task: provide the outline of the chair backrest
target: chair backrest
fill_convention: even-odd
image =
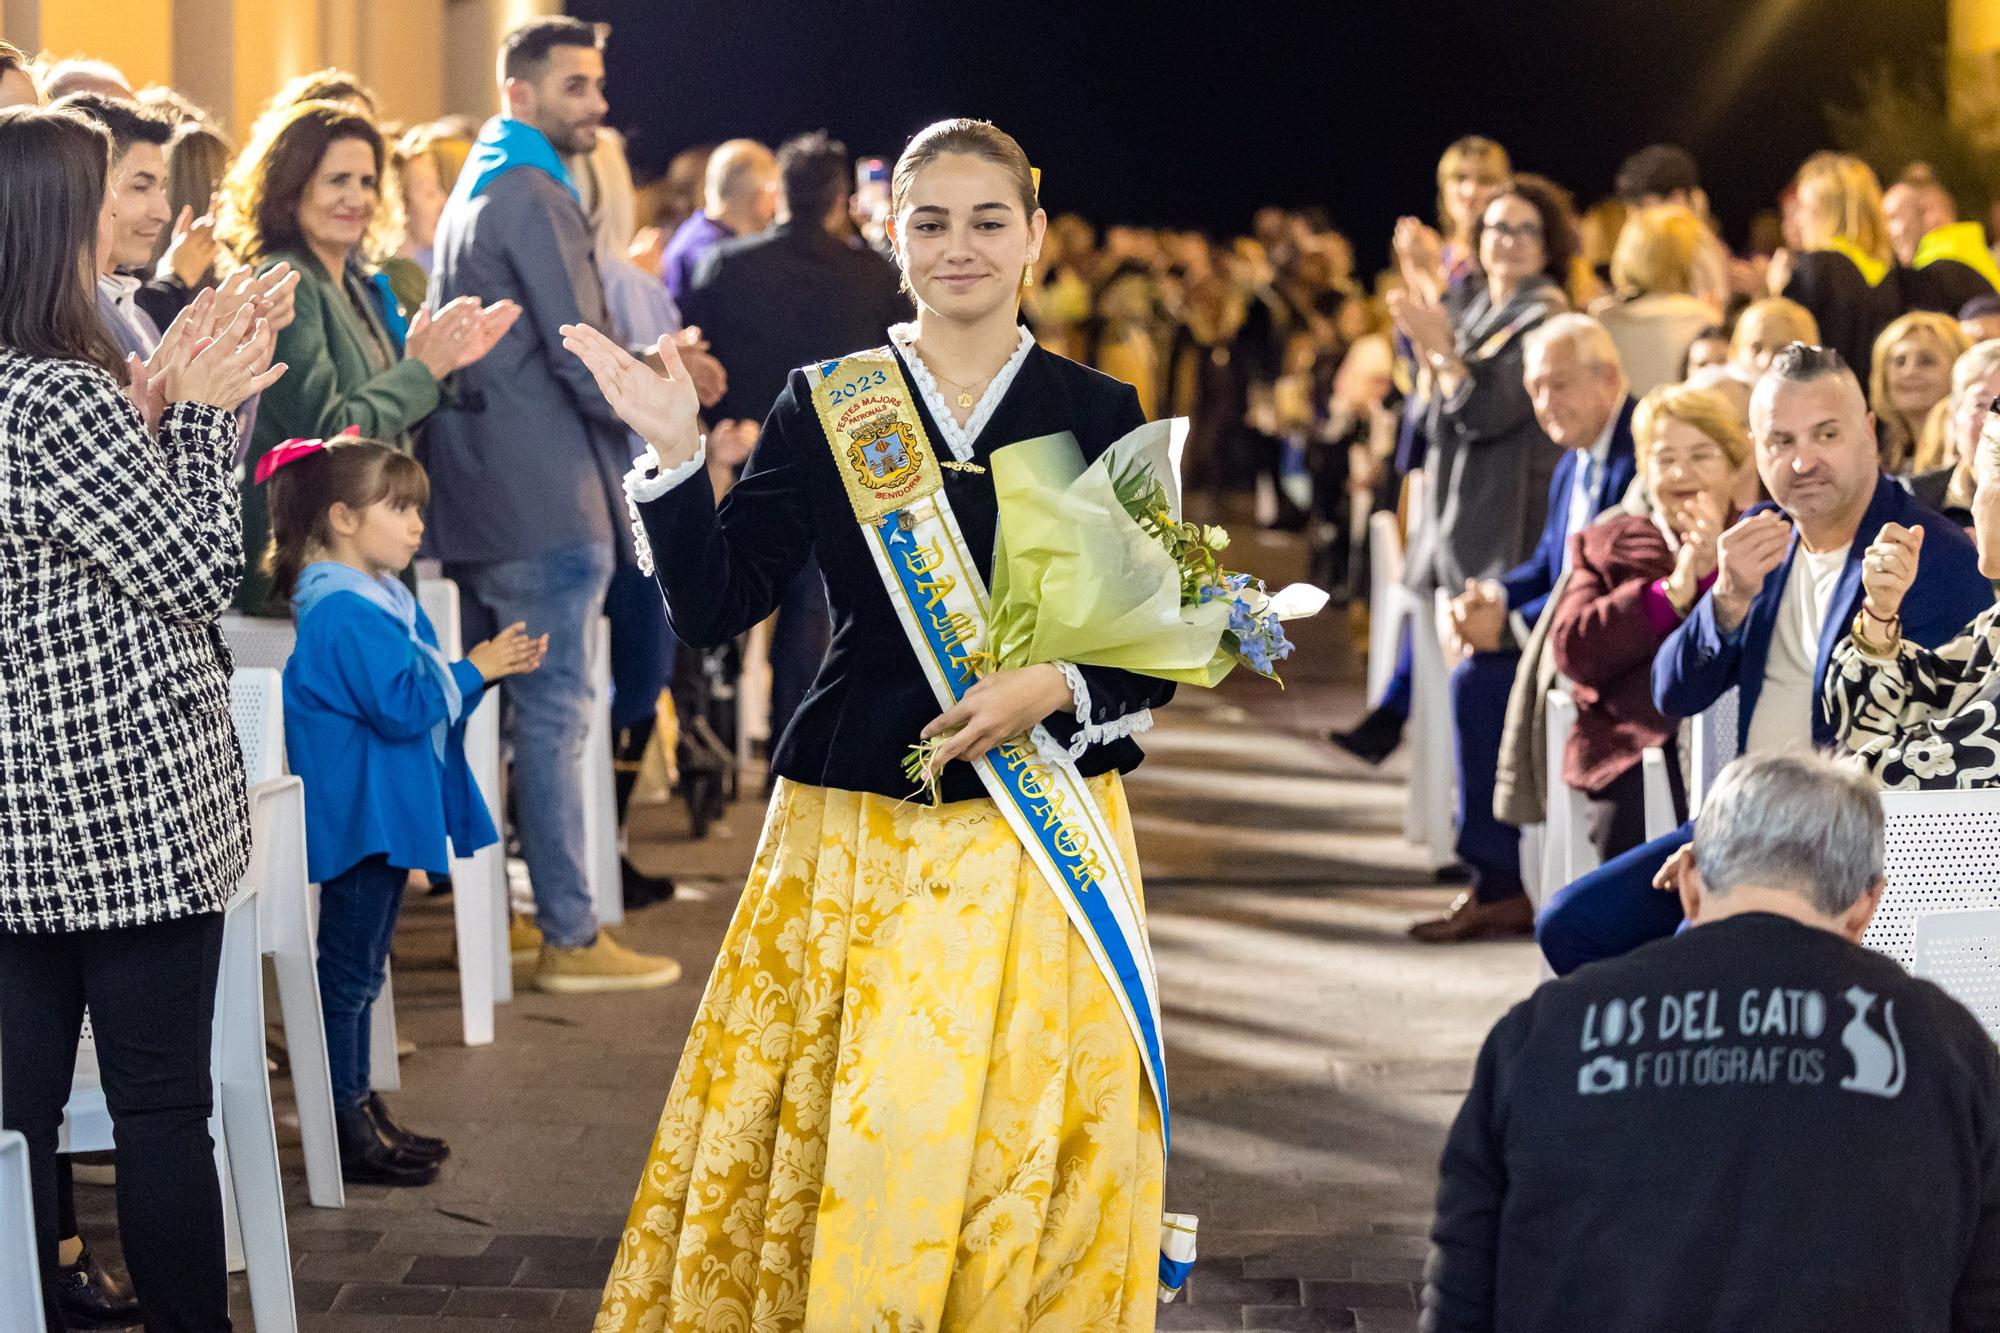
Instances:
[[[1886,821],[1885,858],[1886,891],[1862,942],[1911,968],[1915,956],[1917,920],[1934,913],[2000,908],[2000,788],[1959,791],[1882,793]]]
[[[1563,780],[1565,754],[1579,713],[1573,697],[1564,689],[1552,689],[1546,697],[1546,778],[1544,878],[1548,893],[1560,888],[1595,866],[1597,858],[1588,837],[1586,799]]]
[[[282,670],[292,651],[296,637],[295,625],[288,619],[225,614],[220,619],[220,628],[237,667],[264,667]]]
[[[1393,675],[1404,618],[1408,615],[1409,601],[1401,585],[1403,569],[1403,545],[1395,513],[1382,510],[1370,516],[1368,523],[1370,598],[1369,652],[1367,669],[1368,697],[1371,704],[1379,701]]]
[[[464,654],[459,591],[454,580],[422,578],[418,580],[417,594],[419,602],[438,636],[440,650],[448,660],[455,660]]]
[[[235,670],[231,682],[231,714],[241,749],[248,783],[253,785],[282,776],[285,770],[284,732],[281,672],[267,667],[248,667]]]
[[[15,1330],[40,1329],[43,1317],[39,1270],[26,1141],[18,1132],[0,1130],[0,1329]]]
[[[1915,975],[1932,980],[1970,1010],[1990,1034],[2000,1035],[2000,909],[1980,909],[1965,911],[1931,912],[1915,919],[1912,969]]]
[[[1708,791],[1723,768],[1737,756],[1739,691],[1732,687],[1695,719],[1692,729],[1690,761],[1689,808],[1691,813],[1698,813]]]

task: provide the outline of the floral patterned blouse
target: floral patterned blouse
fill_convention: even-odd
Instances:
[[[2000,604],[1981,612],[1961,635],[1933,651],[1902,638],[1892,657],[1868,655],[1847,635],[1835,646],[1822,686],[1825,706],[1843,745],[1858,757],[1885,789],[1914,790],[2000,786]]]

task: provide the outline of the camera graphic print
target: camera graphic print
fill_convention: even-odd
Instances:
[[[1580,1033],[1576,1091],[1579,1096],[1612,1096],[1657,1090],[1763,1086],[1817,1087],[1881,1098],[1898,1097],[1906,1083],[1906,1052],[1895,1022],[1895,1005],[1856,985],[1832,1001],[1818,989],[1778,987],[1713,988],[1615,998],[1587,1004]]]

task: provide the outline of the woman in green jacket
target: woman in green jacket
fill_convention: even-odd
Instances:
[[[468,297],[453,302],[435,315],[421,307],[406,326],[384,283],[363,263],[363,245],[380,211],[384,145],[376,126],[349,104],[310,101],[269,113],[225,182],[220,235],[239,262],[263,269],[285,261],[300,273],[295,320],[280,334],[278,355],[296,369],[261,397],[243,473],[244,578],[236,599],[237,609],[254,614],[284,614],[260,565],[269,532],[263,492],[248,481],[262,455],[287,438],[327,438],[348,430],[410,450],[413,430],[448,399],[445,377],[485,355],[520,314],[511,301],[487,307]]]

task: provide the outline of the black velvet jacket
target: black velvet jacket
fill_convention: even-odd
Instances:
[[[776,774],[803,783],[903,798],[914,793],[901,764],[923,727],[941,711],[910,647],[855,519],[801,370],[792,372],[741,478],[717,508],[706,480],[699,474],[639,507],[673,630],[683,642],[701,647],[728,640],[770,614],[809,555],[816,556],[827,587],[833,630],[828,656],[772,759]],[[1134,390],[1121,382],[1036,347],[1031,349],[973,448],[976,462],[1007,444],[1068,430],[1090,459],[1145,421]],[[981,573],[990,580],[998,508],[991,474],[944,470],[945,490]],[[1168,702],[1173,684],[1123,671],[1085,667],[1095,724]],[[1130,738],[1092,745],[1077,763],[1084,776],[1134,768],[1143,755]],[[985,795],[969,763],[953,762],[943,772],[942,795],[947,802]],[[1074,713],[1064,709],[1045,723],[1056,740],[1067,744],[1078,731]],[[911,380],[916,407],[941,457],[951,456],[926,405]]]

